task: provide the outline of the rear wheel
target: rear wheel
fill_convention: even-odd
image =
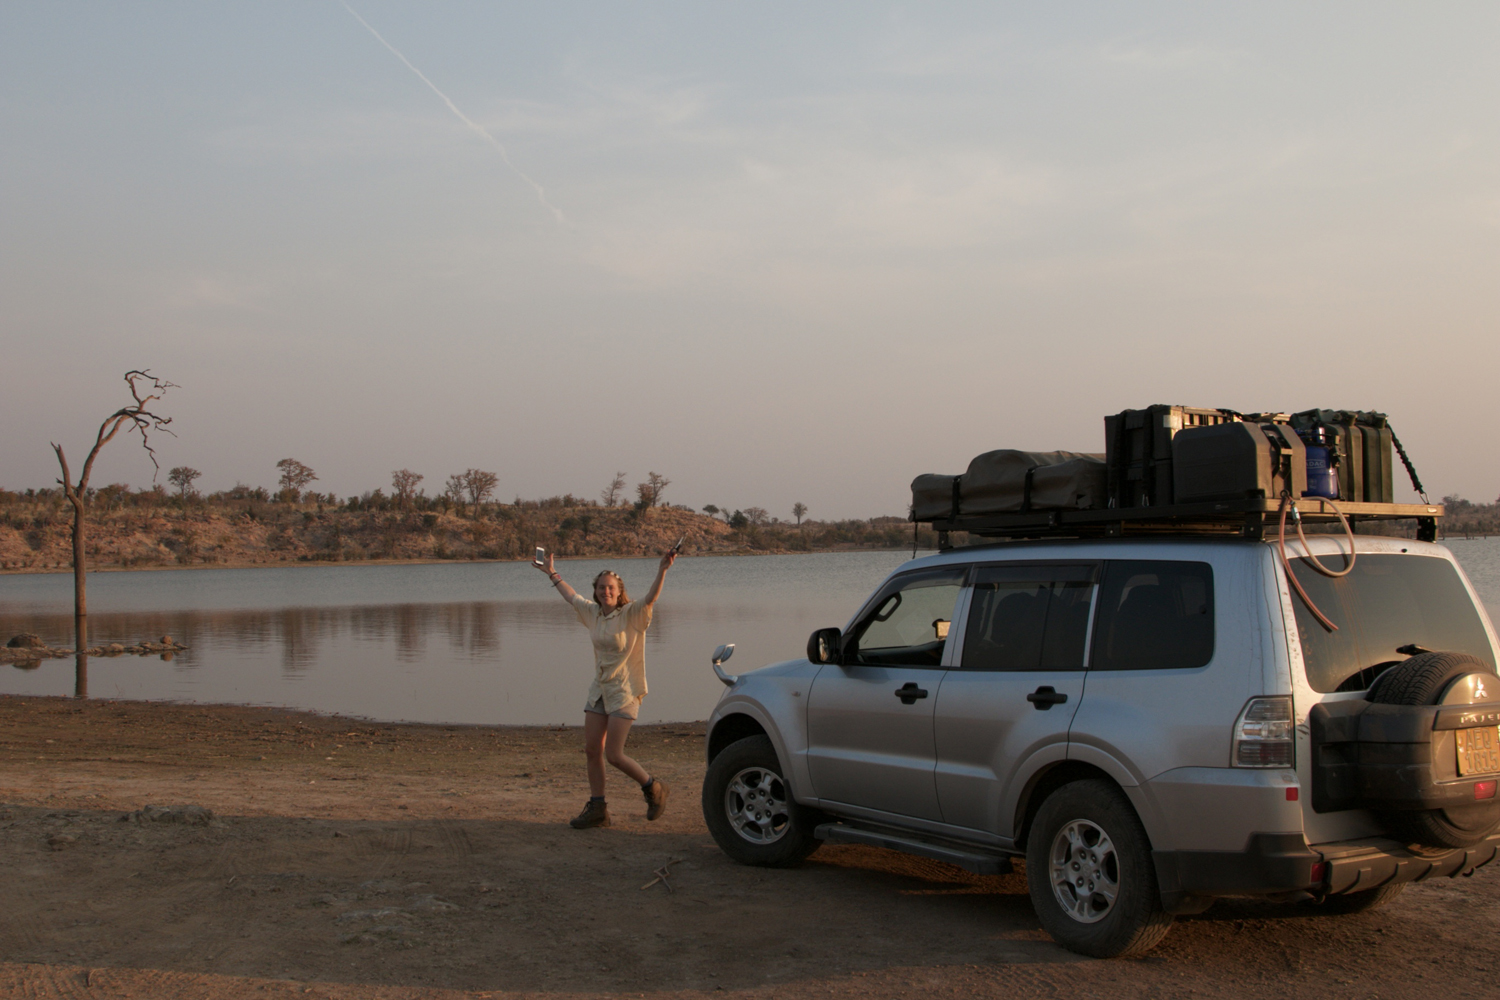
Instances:
[[[1129,802],[1115,784],[1101,780],[1086,780],[1063,785],[1046,799],[1034,820],[1027,841],[1026,868],[1031,900],[1042,925],[1063,948],[1101,959],[1139,954],[1157,945],[1169,930],[1173,917],[1163,911],[1147,836]]]
[[[737,741],[720,752],[709,766],[703,785],[702,804],[705,820],[714,839],[727,855],[741,864],[775,867],[794,865],[816,850],[820,843],[813,835],[819,814],[795,802],[770,738],[759,735]]]

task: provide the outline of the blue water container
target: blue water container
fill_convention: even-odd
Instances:
[[[1334,435],[1330,429],[1322,426],[1303,428],[1298,433],[1305,446],[1307,482],[1304,496],[1339,499],[1337,469],[1333,461],[1331,444]]]

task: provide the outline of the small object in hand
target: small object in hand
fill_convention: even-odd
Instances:
[[[545,567],[546,550],[542,547],[536,547],[534,553],[534,565],[541,567]]]
[[[681,551],[685,539],[685,535],[682,535],[672,547],[670,551],[676,553]]]

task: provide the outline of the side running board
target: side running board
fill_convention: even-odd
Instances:
[[[818,826],[813,833],[816,839],[831,842],[854,843],[880,847],[949,863],[981,875],[1002,875],[1012,873],[1012,864],[1009,856],[981,852],[943,843],[922,840],[911,836],[880,830],[851,826],[841,823],[827,823]]]

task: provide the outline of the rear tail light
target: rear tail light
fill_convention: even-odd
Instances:
[[[1310,869],[1310,880],[1312,885],[1317,886],[1323,884],[1326,880],[1328,875],[1329,867],[1328,862],[1315,862]]]
[[[1475,782],[1473,792],[1474,798],[1477,800],[1496,797],[1497,787],[1497,780]]]
[[[1232,763],[1236,767],[1287,768],[1294,766],[1294,732],[1291,698],[1286,696],[1252,698],[1246,705],[1235,724]]]

